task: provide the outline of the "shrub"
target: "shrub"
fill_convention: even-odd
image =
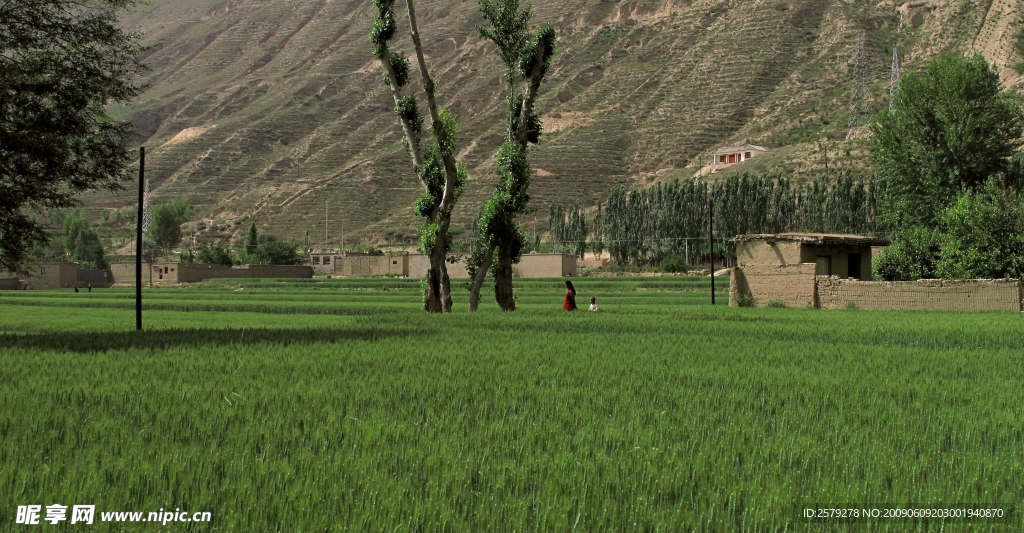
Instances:
[[[664,257],[660,263],[660,270],[664,272],[671,272],[676,273],[689,271],[690,267],[684,262],[684,258],[677,254],[672,254]]]
[[[936,272],[940,277],[951,279],[1020,277],[1024,272],[1024,207],[1019,193],[1003,189],[992,179],[978,192],[965,192],[959,196],[955,204],[946,210],[942,219],[944,231],[941,246],[940,258],[936,264]]]
[[[749,292],[745,292],[740,294],[736,299],[737,307],[755,307],[756,303],[754,297]]]
[[[875,260],[873,265],[874,277],[888,281],[907,281],[932,278],[936,277],[935,264],[938,260],[941,241],[939,233],[934,229],[919,227],[912,227],[901,231],[894,236],[891,245],[883,250]]]
[[[234,265],[234,260],[228,247],[223,243],[215,244],[201,244],[198,249],[195,260],[199,263],[208,264],[215,264],[229,266]]]
[[[767,303],[767,307],[776,308],[785,308],[787,307],[786,303],[781,300],[775,299],[776,300],[772,300]]]

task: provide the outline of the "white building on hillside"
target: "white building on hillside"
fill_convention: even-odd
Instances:
[[[740,163],[767,153],[768,149],[764,147],[751,144],[745,144],[740,146],[726,147],[716,150],[714,160],[714,170],[730,166],[734,164]]]

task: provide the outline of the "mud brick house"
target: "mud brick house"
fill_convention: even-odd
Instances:
[[[745,144],[740,146],[728,147],[721,148],[715,151],[713,169],[715,170],[743,162],[767,153],[768,149],[764,147],[751,144]]]
[[[735,238],[738,266],[731,271],[730,305],[781,303],[789,307],[809,307],[827,309],[854,307],[861,309],[973,311],[1022,311],[1021,280],[925,280],[901,282],[871,281],[872,248],[889,245],[886,239],[854,235],[808,233],[742,235]]]
[[[0,269],[0,289],[51,289],[72,288],[78,286],[78,264],[68,262],[49,262],[47,263],[34,264],[27,267],[27,273],[20,274]]]

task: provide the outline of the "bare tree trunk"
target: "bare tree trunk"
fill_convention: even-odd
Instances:
[[[480,299],[480,291],[493,261],[493,256],[495,246],[491,245],[488,252],[483,256],[481,264],[477,265],[477,269],[474,276],[470,290],[470,298],[469,307],[470,311],[475,312],[478,307]]]
[[[515,303],[512,280],[512,275],[513,255],[510,249],[506,246],[499,247],[498,260],[495,270],[495,297],[497,302],[503,311],[515,311],[516,308]]]
[[[451,308],[450,287],[450,280],[447,272],[443,248],[435,247],[430,254],[430,267],[427,273],[427,293],[425,299],[425,310],[429,312],[449,312]]]

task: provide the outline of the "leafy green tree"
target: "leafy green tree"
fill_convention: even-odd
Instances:
[[[963,192],[942,217],[942,239],[936,271],[940,278],[952,279],[1022,277],[1024,273],[1024,200],[1017,191],[1005,189],[992,180],[979,190]]]
[[[605,248],[602,235],[603,219],[602,206],[599,202],[597,206],[592,225],[593,231],[593,238],[591,241],[591,251],[599,258],[603,253]]]
[[[968,58],[949,52],[930,61],[919,70],[905,73],[895,97],[894,111],[880,113],[873,124],[873,156],[888,189],[881,208],[885,223],[891,227],[904,227],[908,225],[934,225],[962,190],[975,190],[992,176],[1005,174],[1011,156],[1020,144],[1024,118],[1015,96],[1002,90],[997,71],[979,54]]]
[[[91,226],[81,211],[77,210],[62,212],[55,210],[48,211],[47,217],[52,225],[60,228],[60,234],[50,236],[48,241],[39,244],[35,249],[36,258],[42,260],[54,260],[78,262],[83,268],[100,269],[108,268],[108,263],[102,242],[98,234]]]
[[[129,0],[0,0],[0,267],[18,270],[32,246],[46,237],[45,223],[40,216],[46,209],[70,207],[79,192],[104,188],[117,189],[131,158],[125,146],[132,131],[131,123],[112,120],[106,110],[110,104],[130,101],[139,91],[134,77],[144,68],[137,60],[141,51],[138,35],[124,31],[118,21],[119,12],[133,3]]]
[[[270,235],[265,235],[261,239],[254,252],[248,260],[252,264],[291,265],[298,264],[301,260],[297,243],[281,241]]]
[[[257,229],[254,221],[250,223],[244,244],[244,252],[247,257],[255,254],[260,241]]]
[[[476,310],[479,300],[479,291],[489,270],[493,270],[496,300],[503,311],[515,311],[515,304],[512,281],[512,265],[519,261],[526,239],[514,219],[526,211],[529,200],[529,186],[532,173],[527,156],[527,145],[540,143],[541,122],[534,109],[541,85],[549,69],[556,39],[554,28],[545,22],[534,34],[528,30],[533,9],[528,5],[521,8],[519,0],[479,0],[479,8],[485,23],[479,29],[480,37],[492,41],[505,68],[507,115],[505,142],[499,150],[497,158],[498,182],[494,191],[481,208],[478,227],[480,245],[468,262],[472,280],[470,291],[470,310]]]
[[[936,265],[941,245],[941,234],[937,229],[922,227],[911,227],[900,230],[892,236],[892,244],[884,249],[873,261],[873,274],[875,278],[890,281],[908,281],[920,279],[931,279],[936,277]]]
[[[204,264],[215,264],[229,266],[235,264],[229,248],[225,243],[208,244],[204,243],[199,246],[196,256],[196,262]]]
[[[391,91],[395,106],[394,111],[400,120],[412,163],[426,191],[415,202],[415,212],[422,220],[419,230],[421,250],[429,256],[430,264],[425,282],[425,309],[430,312],[450,312],[452,307],[450,284],[446,263],[451,246],[450,226],[452,212],[467,178],[467,170],[455,160],[457,124],[455,115],[437,106],[434,83],[425,60],[419,33],[414,0],[406,0],[412,40],[420,73],[433,135],[433,143],[422,142],[423,118],[420,114],[415,95],[409,93],[409,62],[404,56],[389,49],[397,29],[394,10],[395,0],[374,0],[376,11],[370,35],[374,53],[385,72],[385,80]]]
[[[187,221],[189,217],[188,200],[178,199],[166,204],[158,204],[152,207],[152,216],[148,233],[149,238],[159,253],[165,254],[180,244],[182,237],[181,225]]]

